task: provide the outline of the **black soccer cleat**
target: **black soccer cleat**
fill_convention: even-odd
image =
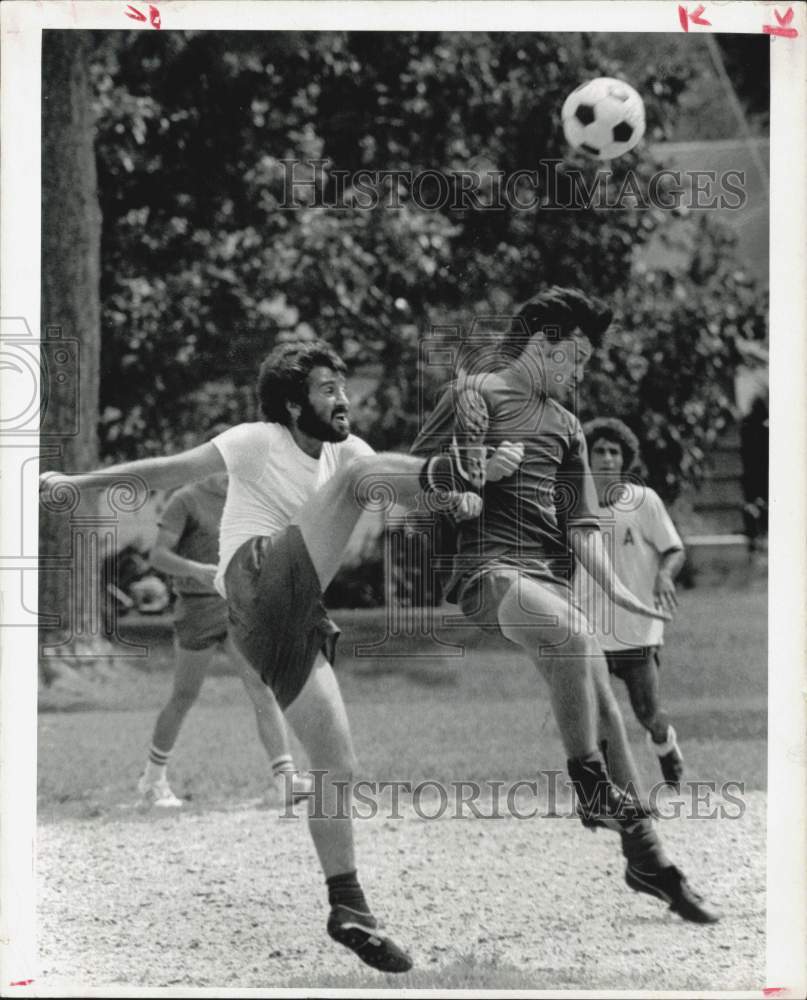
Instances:
[[[409,971],[413,964],[410,956],[379,930],[377,919],[368,913],[363,913],[341,905],[335,905],[331,910],[327,926],[327,932],[332,939],[353,951],[361,960],[376,970],[387,973],[403,973]]]
[[[595,832],[599,828],[605,828],[620,833],[630,833],[637,821],[655,818],[656,814],[650,807],[635,797],[623,791],[613,784],[609,783],[593,803],[578,801],[576,812],[584,827]]]
[[[626,884],[635,891],[651,895],[669,904],[669,908],[683,919],[690,922],[702,924],[712,924],[720,921],[720,916],[706,907],[702,897],[693,890],[681,871],[674,865],[648,870],[640,868],[634,863],[628,863],[625,874]]]
[[[653,818],[653,812],[633,795],[612,783],[602,762],[595,759],[584,760],[572,759],[567,762],[568,770],[577,802],[576,812],[585,828],[593,830],[602,827],[621,833],[630,833],[638,821]]]

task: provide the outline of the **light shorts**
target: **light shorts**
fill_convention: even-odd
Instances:
[[[281,708],[285,708],[294,701],[307,681],[318,653],[322,651],[328,661],[333,663],[339,630],[327,614],[318,577],[298,527],[291,525],[275,536],[257,536],[243,543],[231,558],[224,576],[231,634],[238,648],[273,692]]]
[[[192,651],[201,651],[212,647],[225,639],[228,633],[228,614],[227,603],[217,594],[178,594],[174,609],[174,626],[178,644],[181,649]]]

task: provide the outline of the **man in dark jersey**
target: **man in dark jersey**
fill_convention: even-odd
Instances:
[[[678,868],[667,860],[647,812],[625,790],[639,787],[619,707],[610,688],[604,657],[572,598],[570,580],[573,558],[578,559],[614,603],[631,612],[649,617],[667,618],[636,598],[615,576],[598,530],[598,499],[588,466],[585,439],[578,420],[563,403],[572,405],[586,362],[610,323],[610,309],[574,290],[553,288],[523,306],[500,346],[501,367],[494,371],[464,372],[444,393],[411,449],[420,456],[449,448],[466,476],[480,491],[484,502],[480,518],[459,525],[453,571],[446,597],[459,605],[469,621],[484,627],[496,627],[531,658],[546,679],[582,821],[590,827],[603,826],[619,831],[627,863],[626,881],[633,889],[659,897],[686,920],[706,924],[718,919],[692,890]],[[608,768],[599,747],[601,739],[607,740]],[[485,363],[489,367],[490,351],[484,350]]]

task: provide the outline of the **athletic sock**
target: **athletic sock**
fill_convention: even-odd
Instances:
[[[145,776],[148,781],[153,782],[164,780],[166,776],[166,769],[171,754],[171,750],[165,751],[161,750],[152,744],[149,750],[148,760],[146,766]]]
[[[623,855],[630,864],[639,866],[644,869],[656,869],[670,866],[671,862],[665,853],[659,837],[654,828],[650,819],[638,819],[627,827],[623,827],[620,831]]]
[[[599,808],[605,800],[607,786],[611,783],[604,763],[600,753],[594,751],[584,756],[567,759],[567,769],[576,795],[580,803],[585,806]]]
[[[668,725],[664,739],[660,741],[656,740],[652,733],[649,733],[653,749],[658,756],[663,756],[672,751],[677,746],[677,739],[675,731],[672,725]]]
[[[357,870],[347,872],[332,876],[326,879],[328,890],[329,905],[333,907],[339,905],[347,907],[358,912],[370,915],[371,912],[357,878]]]
[[[293,758],[288,753],[271,762],[272,775],[276,778],[285,772],[296,772],[298,768],[294,765]]]

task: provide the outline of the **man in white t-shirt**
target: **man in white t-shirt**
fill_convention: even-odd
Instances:
[[[205,444],[173,456],[132,461],[82,474],[45,473],[39,478],[43,502],[57,502],[61,490],[110,487],[124,480],[149,490],[163,489],[224,473],[229,475],[227,497],[222,518],[216,587],[228,600],[230,631],[240,651],[272,691],[306,751],[317,786],[309,812],[309,829],[326,879],[330,908],[327,931],[334,940],[354,951],[365,963],[383,972],[405,972],[412,966],[410,957],[380,930],[357,879],[351,818],[351,788],[355,759],[345,706],[331,665],[338,631],[322,604],[322,593],[333,578],[361,512],[370,504],[408,502],[424,491],[460,519],[479,515],[481,498],[467,491],[445,455],[424,460],[395,452],[376,455],[366,443],[350,434],[343,362],[324,342],[312,342],[277,348],[262,364],[258,380],[258,397],[264,420],[235,426]]]
[[[619,419],[599,418],[584,425],[591,469],[599,498],[601,531],[610,544],[612,562],[617,576],[639,598],[673,614],[677,606],[675,579],[684,562],[684,546],[659,496],[630,475],[640,456],[637,438]],[[648,742],[658,757],[664,781],[678,791],[684,768],[676,733],[659,701],[659,652],[664,636],[664,622],[631,614],[612,604],[586,572],[579,568],[575,580],[578,602],[587,610],[589,621],[606,656],[610,673],[625,683],[636,718],[647,731]]]

